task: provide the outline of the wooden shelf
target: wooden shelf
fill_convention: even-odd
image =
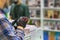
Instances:
[[[48,29],[42,29],[45,31],[49,31],[56,32],[60,32],[60,30],[56,30]]]
[[[30,10],[40,10],[42,8],[38,7],[29,7]]]
[[[32,17],[29,19],[36,20],[40,20],[42,18]]]
[[[50,18],[52,19],[48,18],[44,18],[43,20],[55,21],[60,21],[60,19],[56,19]]]
[[[60,7],[55,7],[51,8],[47,7],[42,8],[45,9],[49,9],[56,10],[60,10]]]

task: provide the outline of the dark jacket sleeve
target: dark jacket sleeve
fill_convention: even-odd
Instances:
[[[28,6],[25,6],[25,11],[24,9],[25,15],[25,16],[30,17],[29,8]]]
[[[14,16],[14,9],[15,5],[12,5],[10,11],[10,17],[13,18]]]

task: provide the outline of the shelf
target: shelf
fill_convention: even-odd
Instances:
[[[60,7],[54,7],[52,8],[48,7],[44,7],[44,9],[48,9],[57,10],[59,9],[60,11]]]
[[[49,31],[56,32],[60,32],[60,30],[56,30],[48,29],[42,29],[45,31]]]
[[[60,6],[60,5],[59,5],[60,3],[58,4],[58,3],[55,3],[55,1],[57,2],[56,0],[41,0],[41,2],[40,2],[41,4],[40,4],[40,7],[37,6],[34,7],[34,5],[29,7],[30,13],[32,14],[30,15],[30,19],[33,20],[34,22],[37,24],[36,22],[38,21],[39,22],[40,21],[40,26],[33,30],[31,31],[30,32],[34,34],[32,34],[28,36],[27,34],[26,39],[27,37],[31,37],[32,40],[35,39],[35,37],[34,37],[35,35],[40,35],[40,36],[38,36],[40,39],[38,39],[38,40],[46,40],[46,38],[48,38],[48,37],[46,37],[47,35],[49,35],[49,38],[51,37],[50,34],[52,35],[52,33],[47,34],[46,32],[43,31],[48,31],[48,32],[60,32],[60,30],[57,30],[60,29],[60,7],[57,7]],[[35,34],[36,31],[38,34]],[[53,39],[49,39],[49,40],[53,40]],[[55,14],[55,11],[57,14]],[[55,17],[55,15],[58,17]],[[47,18],[47,17],[50,17],[50,18]],[[44,36],[45,36],[45,39],[44,39]],[[48,6],[47,8],[46,6]],[[59,16],[57,16],[58,14]],[[53,19],[52,17],[54,17]],[[37,21],[35,22],[35,20]],[[37,11],[40,11],[40,12]],[[46,12],[44,13],[44,12]],[[39,14],[39,13],[41,13]],[[42,26],[40,27],[40,26]],[[36,37],[37,38],[37,36]],[[44,2],[45,1],[45,2]],[[44,7],[45,6],[45,7]],[[50,12],[49,11],[50,11]],[[37,12],[38,12],[38,13]],[[34,32],[34,33],[33,32]],[[45,33],[45,34],[44,33]],[[45,35],[46,34],[46,35]],[[55,34],[56,35],[56,34]],[[34,38],[33,38],[34,37]],[[37,39],[36,39],[37,40]]]
[[[43,20],[55,21],[60,21],[60,19],[56,19],[50,18],[44,18]]]
[[[44,28],[40,27],[35,30],[39,31],[44,30],[42,29]]]
[[[38,7],[29,7],[30,10],[40,10],[42,8]]]
[[[29,19],[36,20],[40,20],[42,18],[32,17]]]

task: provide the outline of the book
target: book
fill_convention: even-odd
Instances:
[[[53,18],[58,18],[59,16],[59,11],[55,10],[54,9],[54,14]]]
[[[60,9],[59,11],[59,15],[58,16],[60,20]]]
[[[40,7],[41,5],[41,0],[35,0],[37,1],[37,5],[36,6]]]
[[[44,0],[44,6],[47,7],[51,7],[49,8],[54,7],[54,0]]]
[[[55,25],[58,31],[59,29],[60,31],[60,22],[56,22]]]
[[[36,17],[40,17],[40,10],[36,10]]]
[[[49,21],[44,21],[44,26],[43,24],[44,28],[45,29],[49,29]]]
[[[49,29],[53,29],[51,30],[55,29],[54,24],[55,26],[55,22],[54,21],[50,21],[49,24]]]
[[[34,10],[30,10],[30,16],[31,18],[36,17],[36,11]]]
[[[48,0],[48,7],[53,8],[54,6],[54,0]]]
[[[49,32],[49,40],[55,40],[55,32]]]
[[[60,0],[55,0],[54,7],[60,7]]]
[[[27,0],[28,7],[29,6],[35,6],[35,0],[28,0],[30,1]]]
[[[54,10],[47,10],[47,14],[48,18],[53,18]]]
[[[48,31],[44,31],[44,33],[42,34],[44,34],[43,38],[45,39],[43,40],[48,40],[49,36],[48,35]]]
[[[36,6],[40,7],[40,0],[27,0],[27,2],[28,6],[33,7],[38,7]]]
[[[56,32],[55,35],[55,40],[60,40],[60,32]]]
[[[47,7],[48,7],[48,0],[44,0],[44,6]]]
[[[48,9],[43,12],[45,13],[44,16],[46,18],[54,18],[55,19],[60,18],[60,11],[58,10],[56,10]]]
[[[41,24],[40,20],[36,20],[35,23],[36,26],[39,27],[41,26]]]

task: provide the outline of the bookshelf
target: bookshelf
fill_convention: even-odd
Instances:
[[[42,8],[43,10],[42,11],[44,12],[42,14],[43,14],[43,17],[42,17],[43,18],[43,22],[41,27],[43,27],[42,29],[43,29],[43,40],[60,40],[60,37],[58,35],[60,35],[59,33],[60,33],[60,28],[59,28],[60,26],[59,26],[60,25],[60,3],[59,2],[60,2],[60,0],[40,0],[43,1],[43,2],[41,6],[43,6]],[[44,6],[43,5],[44,5]]]
[[[41,18],[37,17],[30,17],[31,20],[41,20]]]
[[[34,37],[31,37],[31,40],[37,40],[38,39],[38,40],[60,40],[60,36],[57,36],[60,35],[59,33],[60,33],[60,0],[39,0],[40,1],[40,4],[38,6],[35,3],[36,0],[33,1],[32,0],[29,1],[32,1],[32,2],[28,2],[29,3],[28,6],[29,6],[29,10],[30,10],[30,18],[35,23],[36,27],[38,28],[37,28],[35,33],[38,33],[36,34],[37,37],[39,38],[35,39]],[[34,2],[33,5],[31,5],[32,4],[32,2]],[[37,24],[40,24],[40,25],[37,25]],[[38,14],[37,12],[39,12]],[[37,36],[39,34],[39,36]],[[38,21],[38,22],[35,22]],[[39,27],[36,26],[39,26]],[[39,21],[41,21],[39,22]],[[31,35],[31,36],[33,36]],[[51,36],[51,35],[53,35]],[[31,4],[30,4],[31,3]],[[37,10],[38,10],[38,11]],[[37,11],[37,12],[36,11]]]

